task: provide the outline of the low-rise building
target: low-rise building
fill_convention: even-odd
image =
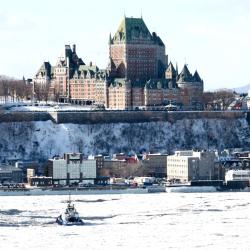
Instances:
[[[250,170],[230,170],[226,172],[225,176],[225,180],[226,182],[231,181],[248,181],[249,183],[250,179]]]
[[[15,163],[15,167],[22,169],[24,177],[25,176],[27,176],[27,169],[34,169],[35,173],[35,174],[39,175],[43,174],[44,170],[43,165],[37,161],[21,160],[20,160]]]
[[[27,180],[30,180],[28,179],[35,176],[35,169],[29,168],[27,170]]]
[[[97,155],[93,158],[96,160],[96,172],[97,170],[96,174],[97,176],[98,177],[102,176],[102,170],[104,166],[104,156],[102,155]]]
[[[146,155],[146,160],[143,160],[143,166],[147,175],[157,177],[166,177],[167,175],[167,159],[168,155],[166,154],[150,154]]]
[[[4,165],[0,166],[0,183],[22,183],[23,179],[23,177],[22,170],[16,167],[15,167],[8,165]]]
[[[142,174],[142,163],[136,160],[131,160],[131,158],[130,157],[123,160],[113,159],[104,159],[103,166],[103,167],[98,169],[98,177],[114,177],[123,178]]]
[[[43,187],[52,186],[52,177],[40,176],[32,176],[28,178],[28,184],[31,186]]]
[[[169,180],[178,180],[182,182],[185,182],[193,180],[210,180],[215,178],[214,173],[215,158],[215,153],[206,151],[204,152],[196,152],[192,150],[187,151],[175,151],[175,154],[167,157],[167,176]]]
[[[83,158],[83,154],[79,153],[71,153],[67,154],[65,153],[63,158],[58,158],[50,159],[48,162],[48,176],[52,177],[53,181],[53,183],[55,183],[63,185],[69,185],[73,183],[78,183],[83,181],[84,180],[88,180],[92,182],[94,185],[94,181],[96,178],[96,160],[94,159],[85,159]]]
[[[104,166],[101,172],[101,176],[118,177],[124,177],[126,176],[128,171],[127,164],[125,160],[109,159],[105,159],[104,162]]]

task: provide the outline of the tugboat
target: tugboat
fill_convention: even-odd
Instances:
[[[74,204],[71,204],[70,195],[69,197],[68,204],[66,209],[64,213],[57,217],[56,222],[60,225],[65,225],[69,226],[74,225],[82,225],[84,224],[83,220],[79,217],[79,215],[74,206]]]

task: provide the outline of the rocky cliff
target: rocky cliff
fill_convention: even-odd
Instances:
[[[151,152],[171,152],[182,149],[221,149],[226,148],[241,147],[246,149],[250,147],[250,128],[246,119],[241,118],[239,119],[184,119],[173,122],[116,123],[100,124],[56,124],[51,121],[23,122],[0,123],[0,160],[12,158],[39,159],[44,160],[56,155],[61,155],[65,152],[83,152],[86,154],[95,154],[100,153],[111,154],[111,153],[147,150]]]

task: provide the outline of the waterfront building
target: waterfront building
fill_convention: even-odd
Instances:
[[[214,166],[216,157],[214,152],[205,151],[203,152],[196,152],[192,150],[187,151],[175,151],[175,154],[167,157],[167,176],[168,180],[178,180],[182,182],[185,182],[193,180],[209,180],[214,179]]]
[[[21,169],[13,166],[7,165],[1,165],[0,168],[0,183],[22,183],[23,181],[23,174]]]
[[[168,155],[166,154],[147,154],[145,158],[142,163],[146,173],[147,173],[148,176],[161,177],[166,177],[167,175],[167,159]]]
[[[104,165],[101,171],[101,176],[116,177],[123,177],[127,176],[128,168],[129,170],[128,165],[125,160],[111,159],[104,159]]]
[[[110,177],[116,177],[123,178],[131,176],[140,175],[141,175],[143,169],[142,168],[142,163],[137,160],[135,156],[129,156],[122,154],[116,154],[113,159],[109,158],[103,158],[103,164],[98,170],[98,177],[105,177],[103,176]]]
[[[94,159],[85,159],[83,158],[83,154],[79,153],[67,153],[69,154],[64,154],[64,158],[58,158],[50,159],[48,162],[48,177],[52,177],[54,183],[62,184],[62,185],[82,182],[84,180],[88,180],[89,182],[94,184],[94,181],[96,177],[96,160]]]
[[[35,176],[35,169],[31,168],[28,168],[27,171],[27,180],[30,180],[28,179],[32,177]]]
[[[27,176],[28,170],[29,169],[34,169],[35,173],[39,174],[43,174],[43,168],[41,164],[40,165],[38,161],[21,160],[19,160],[15,163],[15,167],[22,169],[24,176]]]
[[[96,173],[97,177],[102,177],[103,175],[102,168],[103,170],[104,164],[104,156],[102,155],[96,155],[97,156],[94,156],[95,161],[96,159],[96,171],[97,171]]]
[[[52,186],[53,183],[52,178],[53,177],[41,176],[32,176],[28,178],[28,183],[30,186],[45,187]]]
[[[226,182],[231,181],[248,181],[249,183],[250,179],[250,170],[228,170],[225,174],[225,180]]]

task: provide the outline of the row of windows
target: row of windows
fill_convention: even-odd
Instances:
[[[169,173],[167,174],[172,174],[170,175],[174,174],[178,174],[187,175],[187,172],[182,170],[178,171],[180,170],[176,171],[178,170],[171,170],[167,172]]]
[[[169,156],[168,158],[168,162],[186,162],[186,159],[178,159],[172,158],[172,160]]]
[[[177,167],[180,168],[188,168],[188,165],[184,164],[183,166],[180,162],[178,165],[178,161],[176,164],[170,163],[168,161],[167,166],[168,164],[168,168],[173,168]]]
[[[66,73],[66,72],[65,68],[60,68],[62,69],[55,69],[55,73]]]

